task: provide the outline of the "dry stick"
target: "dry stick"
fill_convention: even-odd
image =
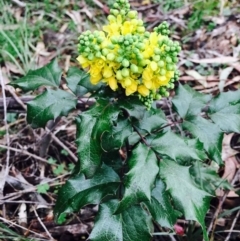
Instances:
[[[55,136],[48,128],[46,128],[46,132],[51,135],[52,139],[59,145],[67,151],[74,161],[76,163],[78,159],[70,149]],[[11,88],[8,88],[8,90],[14,98],[23,108],[25,110],[27,109],[25,104],[22,101],[14,92],[9,89]]]
[[[3,145],[0,144],[0,148],[3,148],[8,150],[9,151],[11,150],[17,152],[22,153],[26,155],[30,156],[42,162],[48,163],[49,165],[49,162],[45,159],[40,157],[25,150],[23,150],[7,146]],[[53,165],[57,166],[58,164],[51,163],[51,165]]]
[[[1,216],[0,219],[1,220],[6,223],[13,225],[27,231],[28,232],[32,233],[41,237],[46,238],[44,235],[38,233],[33,231],[26,228],[11,221],[3,218]]]
[[[12,0],[12,2],[15,2],[18,6],[22,7],[26,7],[26,4],[25,3],[18,0]]]
[[[4,122],[6,134],[7,147],[6,160],[5,167],[4,166],[3,169],[5,168],[4,173],[3,177],[1,177],[0,194],[1,197],[3,197],[3,191],[6,181],[7,177],[9,173],[9,168],[10,152],[9,148],[10,144],[9,129],[8,130],[7,117],[7,110],[6,99],[5,90],[5,86],[2,74],[2,71],[0,67],[0,79],[2,90],[3,99],[4,111]],[[5,207],[3,204],[3,215],[5,215]]]
[[[67,151],[70,156],[71,156],[75,163],[79,160],[78,159],[74,153],[62,142],[61,143],[60,139],[55,136],[54,133],[52,133],[46,126],[46,130],[47,134],[50,134],[53,140],[60,146]]]
[[[230,232],[229,232],[227,237],[226,237],[225,241],[228,241],[230,238],[233,230],[238,219],[240,213],[240,209],[237,213],[237,214],[234,219],[230,229]]]
[[[217,218],[221,210],[222,206],[225,201],[225,199],[226,199],[229,192],[230,192],[229,190],[225,192],[225,193],[220,200],[220,201],[216,210],[214,214],[211,222],[208,228],[207,232],[209,235],[209,233],[212,229],[212,232],[210,240],[213,241],[214,241],[214,231],[216,227],[217,223]],[[239,174],[240,174],[240,168],[236,173],[231,183],[232,187],[233,186],[237,179]]]
[[[36,207],[32,207],[35,214],[39,222],[49,237],[50,239],[50,241],[56,241],[52,236],[42,221],[37,212],[35,208]]]

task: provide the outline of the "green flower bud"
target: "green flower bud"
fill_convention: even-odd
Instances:
[[[113,15],[110,15],[106,18],[111,22],[112,21],[116,21],[116,19]]]
[[[129,75],[129,69],[127,68],[123,68],[121,71],[122,76],[124,77],[128,77]]]
[[[109,52],[109,50],[107,49],[103,49],[102,52],[103,55],[106,56],[107,56],[107,55]]]
[[[123,57],[122,56],[119,56],[116,58],[116,62],[121,63],[123,61]]]
[[[94,59],[94,56],[91,52],[88,56],[88,60],[90,60],[90,61]]]
[[[107,58],[106,56],[107,60],[112,61],[115,59],[115,55],[112,53],[107,54]]]
[[[134,65],[136,64],[131,64],[130,70],[131,68],[132,73],[138,73],[138,66]]]
[[[171,64],[167,64],[166,68],[169,72],[170,71],[174,70],[174,66]]]
[[[124,67],[128,67],[130,63],[129,62],[127,59],[123,59],[122,64]]]
[[[113,6],[115,8],[119,8],[119,4],[118,3],[114,3]]]
[[[100,51],[99,51],[97,52],[96,52],[95,56],[98,58],[100,58],[102,55]]]
[[[161,69],[159,73],[162,77],[163,76],[166,75],[166,70],[165,69]]]
[[[166,62],[168,63],[172,63],[172,61],[171,57],[167,56],[165,59]]]
[[[122,70],[118,70],[116,73],[116,77],[118,80],[122,80],[123,78],[121,71]]]
[[[158,63],[159,68],[160,67],[164,67],[165,64],[164,61],[160,60]]]
[[[120,14],[124,16],[125,14],[126,16],[126,11],[124,10],[120,10]]]
[[[129,11],[127,16],[131,19],[134,19],[136,17],[137,13],[136,11]]]
[[[117,9],[112,9],[112,14],[116,16],[120,13],[119,12]]]
[[[156,62],[160,61],[160,56],[158,55],[154,55],[153,58],[154,61]]]

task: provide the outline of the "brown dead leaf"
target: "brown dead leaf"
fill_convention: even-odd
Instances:
[[[219,64],[227,64],[237,62],[239,61],[239,58],[227,56],[223,56],[221,57],[214,58],[204,59],[189,59],[189,61],[196,63],[206,63],[210,64],[208,63]]]
[[[221,70],[220,74],[219,89],[220,92],[224,92],[223,91],[226,81],[231,73],[233,69],[233,67],[228,67],[226,68],[222,70]]]
[[[208,85],[207,81],[207,77],[205,76],[200,75],[197,71],[193,70],[188,70],[186,71],[185,71],[188,75],[192,77],[196,80],[202,85],[203,85],[206,89]]]

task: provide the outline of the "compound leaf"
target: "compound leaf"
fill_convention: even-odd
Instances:
[[[172,101],[173,105],[174,108],[181,117],[184,118],[190,115],[195,115],[200,113],[202,108],[205,107],[205,106],[210,99],[210,95],[208,95],[202,94],[192,89],[190,86],[186,85],[179,85],[178,89],[176,91],[176,95],[173,99]]]
[[[171,131],[169,131],[165,133],[161,133],[156,136],[151,143],[151,147],[159,154],[167,156],[176,161],[179,159],[184,160],[189,158],[194,159],[201,160],[206,157],[202,151],[202,147],[201,143],[197,142],[195,142],[193,146],[192,144],[194,143],[188,141],[187,139],[184,139]]]
[[[99,204],[104,196],[111,194],[115,194],[120,182],[119,176],[109,167],[103,164],[96,172],[92,179],[86,179],[82,172],[81,173],[69,179],[62,187],[59,192],[58,197],[54,211],[57,220],[62,213],[67,213],[77,211],[82,207],[88,204]]]
[[[27,119],[28,123],[32,125],[33,128],[42,127],[44,127],[49,120],[51,120],[55,119],[60,116],[66,116],[70,111],[76,107],[77,100],[76,97],[69,93],[60,89],[56,90],[47,89],[45,92],[38,96],[27,104]]]
[[[225,132],[240,132],[240,90],[236,91],[228,91],[230,92],[221,93],[216,97],[212,99],[210,103],[209,108],[208,114],[212,120],[214,122]]]
[[[94,126],[96,125],[97,119],[97,118],[90,115],[86,113],[82,113],[77,119],[76,117],[77,127],[77,137],[76,141],[77,145],[77,150],[80,163],[80,168],[81,172],[85,174],[88,177],[92,177],[97,169],[101,164],[101,155],[102,151],[100,145],[100,143],[94,137]]]
[[[101,204],[99,209],[99,213],[96,218],[95,224],[91,234],[89,238],[92,241],[101,241],[105,240],[112,241],[140,241],[138,240],[151,241],[151,231],[152,227],[150,218],[143,209],[139,206],[133,206],[121,213],[122,214],[114,215],[114,214],[118,205],[118,200],[112,200],[105,203]]]
[[[164,112],[159,109],[150,109],[149,111],[145,111],[143,116],[136,124],[137,127],[143,130],[145,130],[149,133],[156,131],[160,128],[167,124],[167,122]]]
[[[151,199],[151,189],[153,188],[154,182],[159,171],[159,168],[157,163],[157,159],[155,154],[152,150],[141,143],[139,143],[136,148],[132,152],[132,154],[128,161],[129,167],[129,171],[126,175],[124,182],[125,188],[125,192],[117,210],[118,214],[132,205],[138,202],[149,200]]]
[[[220,178],[216,171],[212,168],[198,161],[196,161],[192,167],[190,169],[190,173],[195,181],[195,182],[201,189],[206,191],[207,192],[213,194],[211,195],[215,195],[215,193],[216,189],[221,188],[231,190],[232,188],[230,184],[229,184],[227,180]]]
[[[189,167],[182,166],[173,161],[168,160],[164,160],[160,162],[160,176],[166,184],[167,188],[171,194],[174,203],[176,208],[182,212],[187,220],[194,220],[200,223],[202,227],[205,241],[209,240],[207,236],[206,227],[205,229],[204,219],[207,211],[209,207],[210,195],[206,192],[198,187],[193,180],[189,172]]]
[[[199,116],[192,116],[183,121],[183,128],[187,130],[194,136],[200,140],[203,144],[206,151],[209,157],[210,158],[215,161],[219,164],[222,164],[222,160],[221,156],[222,146],[223,134],[219,127],[213,123]]]
[[[161,179],[157,180],[156,185],[152,192],[151,203],[150,201],[146,201],[144,202],[146,205],[154,220],[156,221],[163,227],[173,228],[173,226],[176,222],[177,216],[177,212],[176,212],[171,204],[171,201],[169,195],[167,190],[166,192],[165,184],[160,180]]]
[[[15,81],[11,82],[11,85],[16,88],[17,87],[23,90],[23,91],[27,91],[34,90],[41,86],[48,86],[59,87],[59,86],[61,79],[62,71],[60,67],[59,67],[56,59],[52,61],[52,62],[41,68],[36,70],[30,70],[27,74],[27,75]]]

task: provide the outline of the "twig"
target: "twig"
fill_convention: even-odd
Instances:
[[[8,149],[6,150],[9,151],[11,150],[17,152],[22,153],[26,155],[28,155],[38,160],[49,164],[49,162],[45,159],[40,157],[25,150],[23,150],[15,148],[9,146],[1,145],[0,143],[0,148]],[[51,163],[51,165],[55,165],[57,166],[58,164]]]
[[[15,3],[19,6],[22,7],[26,7],[26,4],[25,3],[18,0],[13,0],[11,1]]]
[[[7,120],[7,110],[6,99],[5,90],[5,86],[2,74],[2,71],[0,67],[0,79],[2,90],[3,99],[4,111],[4,122],[6,134],[7,148],[6,158],[5,171],[1,181],[0,190],[0,196],[3,196],[3,190],[5,185],[6,179],[8,175],[9,171],[9,168],[10,152],[9,148],[10,144],[10,140],[8,127]]]
[[[28,232],[32,233],[41,237],[46,238],[45,236],[39,233],[33,231],[26,228],[11,221],[3,218],[1,216],[0,219],[1,220],[5,223],[7,223],[15,226],[27,231]]]
[[[35,208],[36,207],[32,207],[35,214],[39,222],[49,237],[50,239],[50,241],[56,241],[52,236],[42,221],[39,216]]]
[[[47,128],[45,128],[46,132],[51,135],[52,139],[60,146],[67,151],[70,156],[71,156],[75,163],[79,160],[78,159],[75,155],[64,143],[60,141],[60,139],[55,136],[54,133],[53,133]]]
[[[232,231],[234,228],[240,214],[240,210],[239,210],[236,215],[233,221],[231,226],[230,231],[228,234],[228,235],[225,240],[226,241],[228,241],[230,239],[232,232]]]
[[[217,208],[214,214],[210,224],[208,228],[207,233],[209,234],[212,229],[212,232],[210,240],[213,241],[214,241],[214,231],[216,227],[217,223],[217,219],[220,212],[222,208],[222,206],[226,199],[228,194],[230,192],[229,190],[225,192],[225,193],[220,200]],[[236,173],[231,183],[232,187],[237,180],[238,178],[238,176],[240,173],[240,168]]]

